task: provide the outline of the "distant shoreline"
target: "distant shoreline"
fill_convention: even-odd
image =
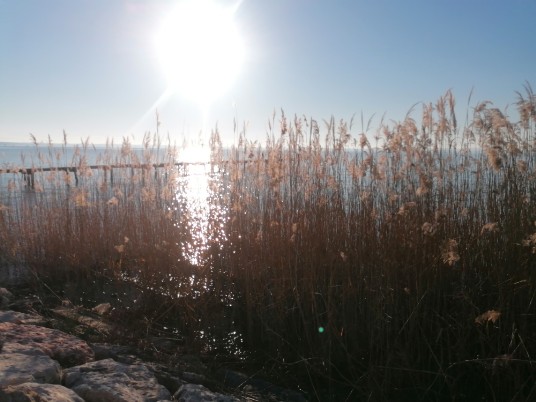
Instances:
[[[80,143],[69,143],[65,144],[61,143],[54,143],[49,144],[48,142],[41,142],[37,143],[37,145],[32,142],[18,142],[0,141],[0,147],[39,147],[44,146],[49,147],[47,146],[59,147],[64,146],[70,148],[83,145]],[[96,144],[90,143],[89,146],[92,147],[100,148],[113,147],[117,147],[121,144],[108,145],[104,144]],[[142,147],[142,144],[132,144],[133,148]]]

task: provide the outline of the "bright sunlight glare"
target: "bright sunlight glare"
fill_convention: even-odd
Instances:
[[[205,107],[216,98],[229,89],[239,72],[244,59],[244,51],[242,42],[233,20],[234,9],[224,8],[210,0],[184,0],[164,19],[155,39],[155,43],[159,61],[168,82],[169,89],[194,101]]]

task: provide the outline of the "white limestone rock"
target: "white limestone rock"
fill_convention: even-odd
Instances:
[[[43,383],[60,384],[62,372],[58,362],[45,355],[36,355],[20,353],[0,353],[0,388],[11,385],[15,385],[30,382]]]
[[[11,292],[9,292],[6,288],[0,287],[0,309],[5,308],[7,308],[13,296]]]
[[[59,362],[62,366],[67,367],[85,363],[94,359],[94,352],[85,341],[58,330],[32,325],[25,325],[13,323],[0,323],[0,332],[5,349],[11,343],[28,346],[28,347],[41,350],[46,354]]]
[[[46,320],[42,317],[36,314],[29,314],[8,310],[6,311],[0,311],[0,323],[8,322],[13,323],[20,324],[24,324],[41,325],[46,323]]]
[[[163,386],[159,384],[153,374],[142,364],[129,365],[117,362],[112,359],[105,359],[74,367],[64,370],[63,381],[64,385],[74,391],[87,402],[154,402],[162,400],[170,400],[171,396],[168,390]]]
[[[214,392],[211,391],[202,385],[198,384],[186,384],[181,386],[174,396],[174,399],[180,402],[239,402],[240,400],[234,397]]]
[[[5,402],[33,402],[37,401],[42,402],[84,402],[84,400],[73,391],[60,385],[53,384],[25,383],[17,385],[10,386],[0,389],[0,401]]]
[[[92,311],[99,315],[103,316],[104,315],[109,315],[112,309],[112,307],[110,303],[102,303],[92,308]]]

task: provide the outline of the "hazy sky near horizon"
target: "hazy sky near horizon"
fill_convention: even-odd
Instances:
[[[434,102],[449,89],[453,91],[464,120],[469,94],[473,90],[471,104],[488,99],[501,109],[516,101],[515,91],[522,91],[525,81],[536,86],[536,23],[536,0],[373,0],[215,0],[225,7],[235,7],[233,21],[244,48],[243,64],[231,85],[204,110],[179,90],[162,100],[169,87],[155,48],[155,35],[180,0],[0,0],[0,141],[29,141],[31,132],[39,141],[62,141],[64,129],[73,144],[88,136],[93,144],[112,137],[118,143],[125,135],[140,140],[146,131],[155,132],[155,105],[161,120],[160,132],[180,143],[218,125],[223,139],[233,141],[233,120],[248,124],[247,137],[263,141],[273,112],[323,119],[335,118],[349,120],[354,114],[368,118],[374,114],[373,127],[384,113],[387,119],[401,120],[415,102]],[[417,106],[413,115],[420,120],[421,107]],[[212,62],[217,66],[223,62],[216,57]],[[512,106],[509,114],[518,116]],[[362,130],[357,123],[354,134]]]

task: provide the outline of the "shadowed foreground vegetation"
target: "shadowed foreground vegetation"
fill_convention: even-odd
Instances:
[[[67,297],[64,283],[73,283],[89,302],[102,299],[103,287],[120,290],[109,296],[124,306],[118,319],[143,323],[144,331],[174,328],[196,348],[216,356],[235,354],[291,386],[304,388],[311,400],[528,400],[536,397],[536,97],[527,84],[525,94],[517,94],[518,122],[486,101],[469,109],[467,122],[460,128],[454,113],[454,99],[450,91],[435,104],[424,104],[420,122],[409,116],[402,122],[381,123],[376,131],[333,119],[320,123],[312,119],[281,116],[270,124],[266,144],[249,141],[243,131],[232,150],[223,149],[216,131],[211,138],[210,202],[221,206],[207,211],[207,244],[195,267],[183,250],[195,240],[190,230],[195,218],[179,194],[181,172],[188,174],[188,168],[173,165],[180,152],[170,143],[163,147],[157,134],[145,137],[143,149],[135,151],[126,139],[119,150],[109,145],[103,149],[99,165],[128,164],[138,167],[114,170],[113,183],[108,172],[85,169],[88,144],[82,144],[69,162],[78,168],[80,180],[76,187],[67,171],[36,174],[35,190],[28,190],[21,175],[14,175],[1,190],[5,195],[0,210],[0,252],[4,263],[30,266],[35,288],[53,288],[60,297]],[[49,146],[38,162],[43,166],[66,166],[59,147]],[[137,288],[136,299],[124,290],[125,284]],[[152,163],[166,164],[155,172]]]

